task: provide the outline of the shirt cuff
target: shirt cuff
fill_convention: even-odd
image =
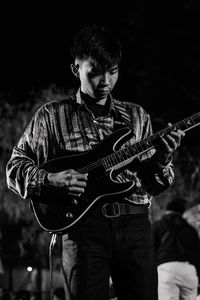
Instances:
[[[46,186],[45,180],[46,182],[46,177],[48,173],[46,170],[42,169],[40,169],[38,173],[37,189],[39,195],[40,195],[42,190],[44,186]]]

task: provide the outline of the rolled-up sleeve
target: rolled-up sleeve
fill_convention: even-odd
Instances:
[[[138,174],[142,181],[142,183],[146,188],[149,193],[153,196],[157,195],[164,191],[173,184],[175,176],[174,169],[174,165],[172,161],[172,160],[165,166],[162,165],[155,161],[154,162],[153,156],[141,162]]]
[[[157,195],[164,191],[173,184],[175,176],[174,171],[174,166],[172,160],[164,166],[159,163],[154,159],[154,155],[156,151],[154,147],[152,149],[146,152],[141,155],[141,162],[140,167],[138,171],[138,176],[141,180],[143,187],[145,187],[149,194],[153,196]],[[143,140],[152,136],[153,134],[151,119],[148,113],[147,115],[143,117],[144,121],[143,126],[143,133],[142,140]]]
[[[6,169],[6,176],[7,184],[8,188],[19,195],[23,198],[30,198],[32,194],[40,195],[42,188],[44,184],[44,179],[47,172],[43,169],[39,168],[40,164],[44,161],[48,151],[47,147],[48,143],[46,142],[48,133],[47,132],[46,124],[44,120],[44,115],[40,109],[35,115],[30,122],[17,144],[13,149],[10,160],[7,162]]]

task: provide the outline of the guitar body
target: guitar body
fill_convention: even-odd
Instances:
[[[45,187],[41,195],[32,197],[30,203],[36,218],[40,226],[45,230],[52,232],[64,233],[74,229],[78,225],[86,218],[96,206],[105,202],[120,199],[131,193],[134,186],[134,182],[130,181],[122,183],[115,181],[115,178],[120,169],[106,167],[102,162],[103,158],[119,150],[121,145],[131,137],[131,130],[126,127],[116,131],[105,139],[98,145],[94,147],[94,149],[80,154],[68,155],[59,158],[53,159],[42,165],[39,167],[53,173],[63,171],[69,169],[74,169],[79,171],[86,170],[85,173],[88,173],[88,180],[85,192],[78,197],[72,196],[68,194],[65,188]]]

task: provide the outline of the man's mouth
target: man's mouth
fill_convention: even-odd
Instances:
[[[100,92],[104,92],[105,93],[110,91],[110,89],[106,88],[99,88],[98,91]]]

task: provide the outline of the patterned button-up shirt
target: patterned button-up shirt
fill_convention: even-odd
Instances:
[[[80,153],[90,150],[111,134],[119,126],[129,126],[126,124],[131,124],[132,134],[131,139],[122,144],[122,148],[132,145],[152,135],[152,129],[150,117],[140,105],[129,102],[121,102],[109,96],[107,113],[97,118],[82,100],[80,90],[76,94],[69,98],[61,101],[52,101],[39,108],[33,117],[17,144],[14,148],[10,159],[7,164],[7,171],[6,169],[8,187],[23,198],[31,198],[32,194],[40,195],[42,189],[45,184],[45,177],[48,172],[39,166],[51,159],[66,155],[66,151],[71,154]],[[141,161],[137,172],[129,166],[117,175],[117,180],[120,182],[130,180],[135,182],[135,188],[133,193],[124,200],[139,204],[145,204],[150,202],[153,196],[163,191],[171,185],[174,179],[173,164],[171,162],[165,166],[161,166],[152,159],[152,155],[156,150],[152,149],[143,153],[138,157]]]

